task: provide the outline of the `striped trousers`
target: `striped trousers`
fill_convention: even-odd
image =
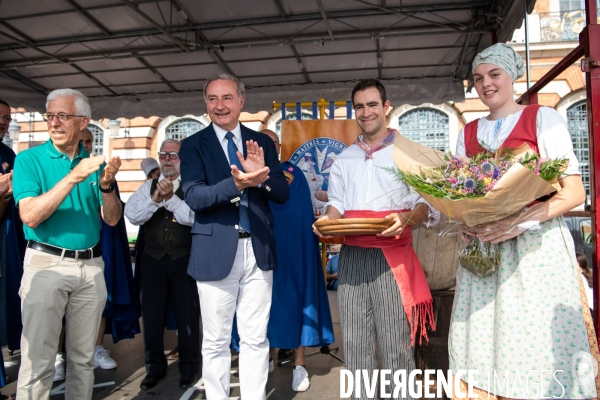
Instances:
[[[343,245],[340,253],[338,277],[339,281],[338,295],[346,368],[353,373],[357,370],[368,370],[370,380],[374,369],[390,369],[393,373],[398,370],[406,370],[406,377],[415,368],[414,347],[410,347],[410,329],[396,281],[381,249],[359,247]],[[378,398],[380,391],[378,387],[374,397],[367,396],[364,385],[361,384],[361,394],[353,392],[353,399]],[[381,359],[378,364],[376,348],[378,344]],[[386,392],[393,393],[393,378],[392,383]]]

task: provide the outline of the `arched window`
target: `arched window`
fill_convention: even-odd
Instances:
[[[102,128],[92,124],[88,124],[88,128],[91,132],[93,136],[93,142],[92,151],[94,155],[103,155],[103,145],[104,131]]]
[[[437,150],[444,151],[449,151],[449,116],[442,112],[432,108],[416,108],[405,113],[399,117],[399,129],[401,134],[414,141]]]
[[[206,126],[200,122],[194,119],[188,118],[183,118],[185,119],[180,119],[174,122],[166,128],[166,138],[180,141],[193,134],[205,128]]]
[[[302,110],[302,115],[301,119],[304,120],[312,120],[313,116],[312,112],[307,112],[309,111]],[[297,120],[297,113],[295,112],[290,112],[286,113],[286,120]],[[282,122],[281,118],[276,124],[276,133],[281,139],[281,120]]]
[[[567,109],[567,119],[568,129],[571,135],[575,155],[578,159],[583,183],[585,187],[588,199],[590,195],[590,176],[589,153],[588,117],[587,116],[587,104],[585,99],[574,104]]]

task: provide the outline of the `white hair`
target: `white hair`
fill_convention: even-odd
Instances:
[[[91,120],[91,108],[87,97],[80,92],[73,89],[66,88],[64,89],[58,89],[54,90],[48,94],[46,104],[46,111],[50,102],[58,98],[63,97],[71,97],[73,98],[77,115],[87,117]]]
[[[173,139],[167,139],[163,141],[160,147],[159,151],[162,151],[163,147],[167,144],[175,144],[179,146],[181,146],[181,142],[177,140]]]

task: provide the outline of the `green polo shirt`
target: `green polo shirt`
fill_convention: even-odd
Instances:
[[[92,174],[85,180],[76,185],[54,213],[34,229],[24,225],[25,238],[59,247],[75,250],[81,250],[91,248],[99,242],[101,225],[99,214],[99,210],[102,204],[102,197],[99,188],[99,182],[105,163],[99,170]],[[80,153],[72,160],[66,155],[58,151],[53,145],[52,141],[48,140],[45,144],[20,152],[16,157],[13,176],[13,193],[17,206],[21,199],[39,196],[49,191],[60,181],[67,176],[72,169],[76,167],[81,160],[90,156],[80,143]]]

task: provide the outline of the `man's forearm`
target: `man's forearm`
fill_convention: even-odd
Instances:
[[[331,220],[332,219],[341,219],[343,218],[343,214],[337,209],[333,206],[332,207],[331,205],[327,207],[325,215],[326,216]]]
[[[103,204],[102,209],[102,215],[104,222],[110,226],[115,226],[118,222],[121,217],[122,207],[121,202],[117,196],[115,190],[110,193],[102,193],[102,200]]]
[[[76,185],[68,174],[54,187],[51,190],[36,197],[25,198],[19,201],[19,206],[21,219],[28,227],[33,228],[37,227],[54,213]]]
[[[185,202],[175,195],[173,195],[165,204],[165,208],[172,212],[174,217],[180,225],[192,226],[194,222],[194,214],[189,207]]]
[[[275,203],[280,204],[284,204],[288,200],[289,196],[289,185],[285,179],[284,175],[278,171],[271,176],[268,180],[263,183],[260,189],[260,193],[269,200]]]
[[[424,203],[419,203],[413,210],[403,213],[403,217],[406,221],[406,225],[416,225],[425,222],[429,219],[429,213],[430,211],[428,205]]]
[[[186,185],[186,182],[182,182],[186,202],[192,211],[197,213],[206,211],[218,207],[231,204],[231,200],[242,196],[236,187],[233,178],[228,178],[209,186],[205,182],[197,181]]]

